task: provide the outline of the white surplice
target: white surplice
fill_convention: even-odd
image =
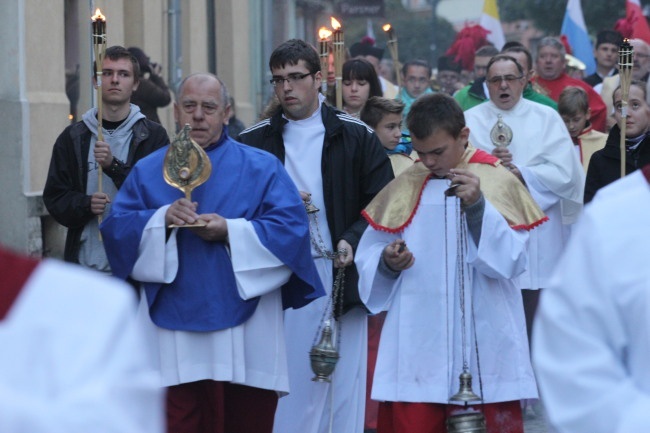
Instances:
[[[367,351],[367,313],[357,307],[346,314],[333,327],[342,337],[334,336],[334,341],[341,344],[338,348],[340,357],[330,383],[312,381],[314,374],[310,367],[309,353],[317,337],[317,333],[332,290],[333,280],[332,261],[321,257],[316,249],[312,247],[315,264],[327,295],[297,310],[290,309],[285,311],[285,320],[291,392],[279,400],[274,425],[274,433],[362,433],[365,413],[365,398]],[[309,118],[297,121],[287,121],[283,133],[286,154],[285,168],[299,190],[311,193],[312,203],[320,209],[317,220],[321,238],[325,249],[333,251],[330,232],[327,222],[321,167],[325,129],[321,117],[320,107]]]
[[[470,130],[470,142],[476,147],[490,153],[495,149],[490,138],[490,132],[496,123],[500,113],[504,122],[512,129],[513,139],[508,149],[513,156],[513,162],[520,171],[533,198],[550,219],[531,233],[529,258],[530,264],[529,269],[519,277],[517,285],[523,289],[537,289],[547,287],[549,278],[570,236],[570,225],[574,223],[581,211],[584,191],[585,174],[565,125],[558,113],[549,107],[522,98],[511,110],[501,110],[490,100],[465,112],[466,123]]]
[[[360,276],[360,293],[371,312],[388,311],[382,331],[372,393],[372,399],[386,401],[448,403],[449,397],[459,390],[458,378],[463,366],[463,347],[473,380],[473,389],[478,395],[482,390],[485,403],[517,400],[537,397],[536,385],[530,362],[523,312],[521,294],[510,279],[523,271],[526,266],[527,231],[514,231],[486,199],[480,242],[478,248],[469,236],[464,257],[466,264],[464,275],[465,321],[465,342],[463,346],[460,295],[461,287],[457,278],[457,201],[449,197],[445,210],[444,190],[448,187],[446,180],[428,180],[413,220],[401,233],[389,233],[368,227],[361,240],[356,258]],[[395,279],[385,276],[377,267],[383,250],[389,243],[398,238],[404,239],[416,262]]]
[[[164,397],[156,377],[149,371],[152,361],[143,347],[144,337],[136,319],[136,304],[132,288],[122,282],[81,267],[46,259],[36,267],[4,320],[0,322],[0,428],[0,432],[45,433],[118,432],[123,433],[164,432]]]
[[[533,358],[546,411],[553,427],[559,433],[627,433],[647,431],[650,425],[650,268],[648,264],[648,248],[650,244],[650,186],[639,170],[599,191],[574,229],[574,233],[547,290],[542,294],[533,336]]]
[[[229,382],[286,393],[289,389],[281,296],[279,289],[290,277],[291,271],[267,249],[260,242],[251,223],[243,219],[227,220],[229,238],[234,242],[230,244],[231,259],[239,293],[243,300],[260,296],[259,304],[251,317],[245,322],[232,328],[211,332],[189,332],[164,329],[156,326],[151,320],[144,292],[139,310],[139,317],[148,335],[147,344],[157,361],[155,368],[160,374],[160,386],[167,386],[207,379]],[[174,279],[178,265],[178,252],[175,237],[178,229],[174,229],[168,241],[166,237],[165,213],[169,206],[163,206],[153,215],[144,230],[139,249],[139,257],[132,274],[133,278],[141,281],[170,283]]]

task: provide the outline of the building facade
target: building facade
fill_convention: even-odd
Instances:
[[[236,100],[238,117],[248,124],[255,122],[273,91],[269,83],[268,58],[274,48],[288,38],[297,36],[315,44],[317,27],[328,24],[332,8],[332,1],[270,0],[5,0],[0,18],[0,50],[5,60],[0,67],[0,178],[4,186],[0,201],[0,244],[34,256],[62,256],[65,230],[49,217],[42,203],[42,194],[54,142],[59,133],[74,119],[93,106],[95,97],[92,82],[91,16],[98,7],[106,18],[107,45],[138,46],[163,67],[163,76],[173,90],[183,76],[196,72],[215,72],[221,77]],[[158,111],[161,121],[171,136],[175,134],[172,105]]]

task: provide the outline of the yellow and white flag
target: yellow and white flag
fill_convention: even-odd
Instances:
[[[487,40],[493,44],[497,49],[501,50],[501,49],[505,43],[505,38],[502,26],[500,20],[499,13],[496,0],[485,0],[484,3],[483,11],[479,20],[479,24],[484,28],[490,32],[487,37]]]

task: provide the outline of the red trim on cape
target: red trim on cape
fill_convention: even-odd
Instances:
[[[39,261],[29,258],[20,256],[0,248],[0,320],[4,319],[10,309],[20,293],[25,283],[37,265]]]
[[[500,160],[500,159],[480,149],[476,149],[475,153],[473,154],[468,163],[473,163],[486,164],[494,166],[497,166]]]
[[[361,214],[375,230],[382,231],[390,233],[399,233],[404,229],[409,226],[412,221],[419,206],[425,185],[431,177],[430,173],[425,179],[420,189],[417,200],[413,208],[409,217],[405,223],[398,227],[393,229],[376,223],[365,210],[366,209],[362,210]]]
[[[529,231],[539,226],[550,219],[549,218],[548,216],[544,216],[544,217],[537,221],[529,225],[522,225],[510,226],[512,229],[517,230],[524,230]]]

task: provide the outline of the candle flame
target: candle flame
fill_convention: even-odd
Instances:
[[[333,17],[331,17],[331,24],[332,28],[336,30],[340,30],[342,26],[340,22]]]
[[[105,21],[105,16],[103,15],[102,14],[99,8],[97,8],[94,15],[91,17],[92,21],[97,21],[97,20],[101,21]]]
[[[321,27],[318,32],[319,38],[322,40],[326,40],[330,37],[332,33],[329,29],[325,27]]]
[[[386,24],[382,26],[383,31],[388,32],[392,29],[392,28],[391,24],[387,24],[389,23]]]

